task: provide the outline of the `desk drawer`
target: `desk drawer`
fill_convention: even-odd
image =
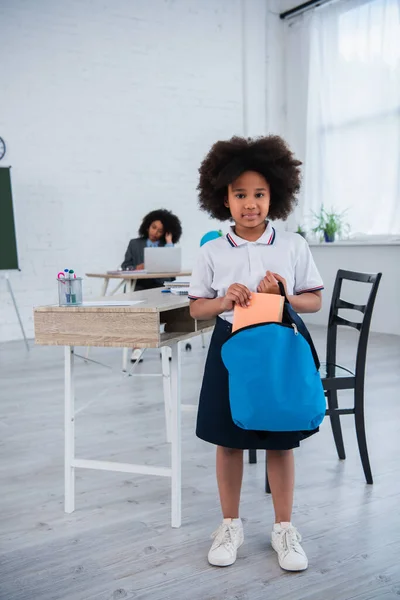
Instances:
[[[160,342],[159,314],[155,312],[141,312],[143,313],[125,311],[87,310],[68,309],[64,311],[44,312],[35,311],[34,315],[35,333],[35,343],[43,345],[97,346],[128,347],[157,347]]]

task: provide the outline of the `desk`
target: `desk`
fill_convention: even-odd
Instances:
[[[115,295],[120,288],[125,285],[125,293],[130,293],[134,292],[138,280],[174,278],[182,276],[191,276],[191,271],[187,270],[185,271],[167,273],[148,273],[143,271],[143,273],[123,271],[116,273],[86,273],[87,277],[103,279],[103,283],[101,295],[106,296],[110,280],[119,280],[117,287],[108,295]],[[122,370],[126,373],[128,362],[128,349],[127,347],[123,349],[122,364]]]
[[[135,272],[130,273],[126,271],[122,271],[119,273],[86,273],[86,276],[92,278],[98,278],[103,279],[102,296],[106,296],[110,280],[121,280],[117,286],[109,295],[113,295],[126,283],[126,292],[134,292],[137,280],[150,279],[157,279],[174,278],[182,276],[191,276],[191,270],[185,270],[185,271],[166,273],[149,273],[145,272],[141,273]]]
[[[133,306],[75,307],[43,306],[34,309],[35,343],[43,345],[65,345],[65,392],[64,396],[65,460],[65,511],[70,514],[75,508],[75,468],[83,468],[147,475],[171,477],[171,527],[181,527],[181,409],[180,386],[181,371],[180,354],[180,342],[213,328],[214,321],[194,321],[189,315],[189,302],[188,297],[162,293],[160,289],[151,289],[115,297],[121,300],[141,300],[141,303]],[[167,432],[170,428],[171,448],[171,467],[162,467],[75,458],[74,359],[74,346],[132,347],[141,348],[171,348],[171,356],[170,371],[164,379],[164,396]],[[165,323],[165,332],[160,334],[160,323]]]

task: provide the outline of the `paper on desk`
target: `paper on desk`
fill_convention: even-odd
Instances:
[[[88,307],[92,307],[115,306],[133,306],[141,303],[145,301],[141,300],[131,301],[128,300],[124,301],[125,300],[120,301],[112,300],[107,300],[103,301],[84,301],[81,306]]]

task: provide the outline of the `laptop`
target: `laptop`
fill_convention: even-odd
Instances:
[[[181,248],[173,247],[167,247],[155,248],[150,247],[144,249],[144,268],[147,273],[161,273],[159,274],[177,273],[181,271]]]

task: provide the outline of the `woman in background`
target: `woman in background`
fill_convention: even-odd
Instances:
[[[144,249],[147,247],[165,247],[172,246],[178,242],[182,233],[181,223],[178,217],[171,212],[165,209],[158,209],[147,214],[144,218],[138,232],[140,237],[130,240],[126,251],[124,260],[121,266],[122,270],[144,270]],[[166,279],[145,279],[137,281],[135,290],[140,290],[149,289],[162,286]]]
[[[158,209],[147,214],[144,218],[138,232],[140,237],[130,240],[126,251],[124,260],[121,266],[122,270],[144,270],[144,249],[147,247],[167,247],[172,246],[179,241],[182,233],[181,223],[178,217],[171,212],[165,209]],[[136,282],[135,291],[161,287],[167,279],[141,279]],[[141,356],[142,352],[138,349],[134,349],[131,358],[131,362],[142,361]]]

